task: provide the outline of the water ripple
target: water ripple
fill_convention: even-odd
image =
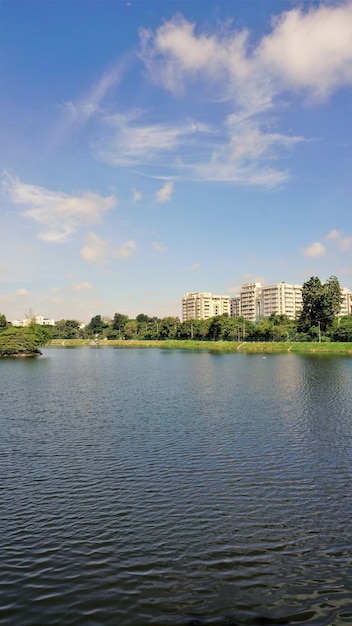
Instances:
[[[6,625],[96,625],[144,626],[213,625],[246,626],[297,624],[345,626],[352,623],[351,542],[352,413],[352,360],[343,358],[306,358],[293,355],[272,355],[264,361],[255,355],[217,355],[197,353],[86,348],[79,350],[46,349],[41,361],[0,363],[3,390],[0,423],[2,435],[0,461],[2,520],[0,536],[0,623]]]

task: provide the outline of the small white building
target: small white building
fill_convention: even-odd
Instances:
[[[21,327],[26,327],[30,325],[33,321],[36,324],[43,326],[54,326],[55,324],[55,320],[46,318],[40,315],[41,316],[35,316],[32,318],[26,318],[23,320],[16,320],[16,319],[11,321],[12,326]]]

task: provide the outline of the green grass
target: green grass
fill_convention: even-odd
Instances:
[[[155,348],[189,350],[206,350],[219,353],[228,352],[257,353],[285,353],[290,352],[295,353],[348,354],[352,355],[352,343],[308,342],[235,342],[220,341],[216,342],[206,341],[184,340],[102,340],[96,341],[89,339],[55,339],[51,341],[51,346],[60,347],[97,346],[101,347],[108,346],[112,346],[124,348]]]

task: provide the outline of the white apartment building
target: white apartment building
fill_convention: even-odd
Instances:
[[[302,285],[290,284],[282,282],[275,285],[262,287],[258,296],[257,317],[268,317],[273,313],[286,315],[291,319],[295,319],[297,315],[302,309]]]
[[[261,283],[255,282],[243,285],[239,294],[235,297],[231,299],[231,317],[242,316],[246,319],[253,322],[263,317],[268,317],[273,313],[286,315],[291,319],[295,319],[302,308],[302,285],[294,284],[290,284],[283,282],[269,286],[262,286]],[[347,288],[341,288],[342,297],[343,299],[339,314],[341,316],[352,314],[352,292]]]
[[[230,297],[226,295],[214,295],[209,292],[186,292],[182,300],[182,320],[185,321],[193,319],[208,319],[217,315],[227,314],[230,317]]]
[[[272,313],[287,315],[290,319],[294,319],[302,307],[302,285],[289,284],[284,282],[269,286],[263,286],[258,282],[254,282],[243,285],[240,292],[236,297],[231,299],[231,316],[242,316],[246,319],[253,322],[262,317],[269,317]]]

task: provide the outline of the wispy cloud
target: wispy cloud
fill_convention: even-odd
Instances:
[[[6,172],[3,176],[3,189],[13,203],[28,207],[24,212],[25,216],[36,222],[40,227],[38,237],[44,241],[58,243],[66,242],[75,231],[81,227],[87,227],[100,222],[104,214],[109,210],[115,207],[117,202],[115,196],[103,197],[97,193],[86,191],[76,195],[70,195],[62,192],[52,191],[39,186],[24,183],[18,178],[13,178]]]
[[[165,203],[169,201],[171,199],[173,192],[174,187],[173,182],[167,181],[155,194],[155,199],[157,203]]]
[[[347,251],[352,250],[352,237],[350,236],[348,237],[342,237],[339,241],[339,246],[342,251]]]
[[[165,22],[154,31],[146,29],[140,31],[141,48],[140,55],[153,82],[166,88],[170,93],[179,97],[190,94],[195,87],[202,90],[204,102],[211,103],[214,111],[219,101],[227,104],[227,110],[218,128],[222,126],[223,134],[216,144],[215,136],[210,151],[199,144],[198,159],[188,163],[181,155],[178,163],[185,166],[184,173],[202,180],[224,181],[250,185],[273,186],[283,183],[290,177],[289,171],[278,167],[274,162],[286,151],[293,148],[306,139],[299,136],[289,136],[272,130],[273,124],[278,123],[277,118],[271,117],[271,124],[267,125],[269,115],[277,112],[288,92],[316,103],[343,86],[352,84],[352,3],[348,1],[335,6],[318,5],[313,7],[287,10],[273,21],[271,31],[254,45],[248,30],[232,30],[228,24],[216,29],[200,31],[195,23],[188,21],[180,14]],[[218,97],[214,103],[214,91]]]
[[[333,242],[342,252],[346,252],[352,249],[352,236],[346,235],[339,231],[334,229],[330,231],[324,239],[328,242]]]
[[[137,247],[136,243],[132,240],[129,240],[125,242],[125,243],[118,247],[114,248],[113,252],[113,256],[126,259],[132,256],[136,253],[137,249]]]
[[[93,288],[93,287],[89,282],[85,281],[84,281],[80,283],[73,284],[72,287],[74,291],[83,291],[92,290]]]
[[[328,233],[324,239],[326,240],[324,241],[332,241],[338,239],[340,236],[340,232],[337,230],[333,229]]]
[[[185,145],[190,145],[200,136],[209,132],[205,125],[193,121],[177,124],[169,122],[154,124],[146,122],[142,111],[135,111],[128,114],[117,114],[106,116],[104,120],[104,125],[101,129],[101,138],[96,141],[94,149],[98,157],[113,165],[122,166],[148,165],[157,163],[161,164],[174,163],[176,156]]]
[[[153,249],[159,252],[163,253],[167,251],[168,249],[167,247],[163,245],[158,242],[154,241],[152,244]]]
[[[132,197],[134,202],[140,202],[142,199],[142,193],[139,191],[135,189],[132,189]]]
[[[105,101],[109,94],[121,81],[131,62],[131,55],[123,55],[116,63],[105,70],[97,81],[92,86],[87,93],[74,100],[64,103],[63,107],[66,114],[66,124],[81,124],[86,122],[91,118],[100,114],[104,114]]]
[[[20,296],[27,296],[31,295],[31,292],[24,288],[20,288],[15,291],[15,295]]]
[[[198,263],[194,263],[188,267],[192,271],[199,271],[201,269],[201,265]]]
[[[87,235],[86,244],[81,250],[81,255],[84,260],[95,266],[99,266],[107,263],[113,257],[126,259],[134,255],[137,249],[136,243],[132,240],[127,241],[118,247],[114,246],[109,239],[100,237],[95,232],[91,232]]]

